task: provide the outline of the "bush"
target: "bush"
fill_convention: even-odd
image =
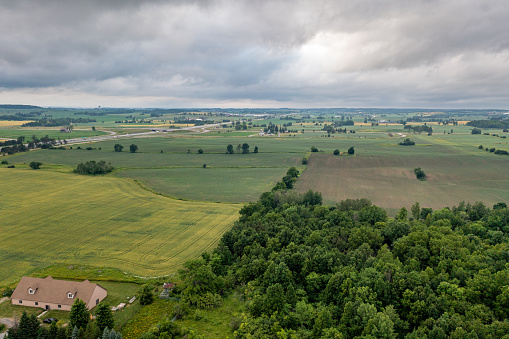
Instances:
[[[423,170],[419,167],[420,168],[415,168],[414,171],[415,174],[417,179],[422,181],[426,180],[426,175]]]
[[[307,158],[303,158],[302,160],[302,164],[305,165],[308,163],[308,159]]]
[[[415,145],[415,142],[408,138],[407,137],[404,141],[399,143],[399,145],[407,146],[411,145]]]
[[[40,166],[44,163],[40,162],[33,161],[33,163],[32,161],[29,165],[32,169],[37,170],[35,169],[40,169]]]
[[[6,167],[8,168],[15,168],[15,165],[10,165],[8,166]]]
[[[199,149],[198,152],[198,154],[203,154],[204,150],[203,152],[203,149]]]
[[[481,144],[478,148],[482,150],[483,148],[483,146]]]
[[[1,164],[8,164],[8,161],[6,160],[2,160]]]
[[[471,133],[472,134],[480,134],[482,133],[481,129],[475,128],[474,128]]]
[[[311,147],[311,152],[318,152],[319,151],[316,147],[312,146],[314,147]]]
[[[340,153],[341,152],[337,149],[336,148],[333,152],[334,155],[339,155]]]
[[[352,155],[356,152],[355,151],[353,146],[349,148],[347,153],[350,155]]]

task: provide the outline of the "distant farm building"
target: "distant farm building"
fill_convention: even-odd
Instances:
[[[11,301],[13,305],[18,305],[42,308],[48,310],[52,309],[70,311],[72,305],[76,299],[80,299],[84,301],[88,309],[92,309],[94,307],[107,296],[107,290],[97,284],[90,283],[88,280],[81,282],[58,280],[49,276],[44,278],[23,277],[18,284],[11,297]]]
[[[160,294],[159,297],[163,299],[168,299],[169,297],[170,292],[172,292],[174,287],[177,285],[175,283],[171,283],[167,282],[163,284],[163,290]]]

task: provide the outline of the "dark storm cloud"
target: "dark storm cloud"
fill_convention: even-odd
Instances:
[[[501,107],[508,106],[509,47],[508,28],[509,7],[503,1],[435,0],[397,1],[393,0],[243,1],[224,0],[196,1],[136,1],[132,0],[44,1],[0,1],[0,98],[5,101],[5,97],[28,98],[36,92],[38,101],[46,95],[53,100],[59,92],[72,105],[72,97],[107,98],[130,98],[140,105],[194,106],[239,103],[305,106],[422,106],[432,107],[462,105]]]

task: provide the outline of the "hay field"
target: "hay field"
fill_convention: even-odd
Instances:
[[[213,248],[221,236],[238,217],[239,205],[180,201],[156,195],[142,189],[135,183],[129,180],[111,177],[91,177],[45,171],[0,168],[2,198],[0,204],[0,285],[9,284],[38,268],[53,264],[81,264],[115,268],[141,276],[155,276],[175,273],[184,261],[198,256],[204,251]]]
[[[481,201],[490,207],[497,202],[509,202],[509,157],[490,154],[483,154],[481,150],[479,155],[447,154],[436,156],[432,154],[414,156],[406,154],[351,156],[335,156],[327,154],[312,154],[307,167],[295,185],[297,191],[304,192],[310,189],[322,192],[325,201],[331,203],[350,198],[367,198],[380,207],[394,210],[403,206],[409,208],[416,200],[424,207],[440,208],[457,205],[461,201],[472,202]],[[414,167],[421,167],[428,176],[427,181],[418,181],[413,172]]]
[[[8,121],[0,120],[0,127],[6,127],[21,126],[21,125],[26,123],[33,122],[33,120],[29,121],[25,120],[26,121]]]

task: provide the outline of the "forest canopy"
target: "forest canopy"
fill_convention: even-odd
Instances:
[[[239,220],[222,238],[212,254],[188,263],[182,273],[182,301],[193,307],[217,305],[219,296],[235,289],[245,302],[247,312],[236,321],[234,338],[449,338],[506,338],[509,331],[509,211],[505,204],[497,204],[492,210],[481,203],[465,204],[433,211],[415,204],[409,212],[403,207],[395,218],[388,217],[385,211],[365,199],[344,201],[336,206],[322,206],[321,194],[309,191],[301,196],[291,192],[276,191],[262,194],[259,201],[243,206]]]

